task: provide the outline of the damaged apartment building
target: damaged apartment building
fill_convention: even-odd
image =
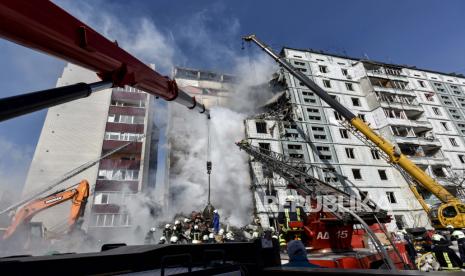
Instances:
[[[455,195],[463,197],[461,188],[453,183],[461,183],[464,178],[465,156],[465,76],[441,73],[412,67],[389,64],[325,53],[320,51],[283,48],[281,54],[297,69],[307,75],[336,99],[351,110],[385,138],[397,145],[404,154]],[[388,225],[390,229],[406,227],[430,227],[426,214],[410,190],[407,182],[399,171],[386,162],[378,150],[370,146],[347,126],[342,117],[305,86],[286,71],[280,71],[280,85],[283,92],[268,102],[268,112],[245,120],[246,137],[252,145],[288,156],[292,160],[297,160],[306,165],[309,174],[337,187],[345,189],[355,186],[361,199],[368,197],[387,210],[395,220]],[[277,205],[265,204],[264,196],[277,196],[281,204],[288,193],[293,193],[286,188],[287,183],[275,173],[251,159],[251,165],[256,213],[263,226],[275,225]],[[422,194],[431,205],[435,203],[435,197],[420,188]]]

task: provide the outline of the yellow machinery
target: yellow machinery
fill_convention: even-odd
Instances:
[[[358,117],[332,97],[312,80],[292,66],[283,58],[276,54],[262,42],[257,39],[255,35],[250,35],[242,38],[246,41],[251,41],[255,43],[293,76],[303,83],[349,122],[351,126],[366,137],[370,141],[386,154],[392,164],[404,172],[425,189],[432,193],[443,203],[435,207],[428,206],[415,187],[414,183],[410,183],[410,188],[428,214],[432,224],[436,228],[444,228],[450,224],[455,228],[465,228],[465,205],[425,172],[417,166],[396,147],[378,134],[366,124],[363,120]]]

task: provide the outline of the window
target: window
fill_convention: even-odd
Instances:
[[[350,138],[348,136],[348,130],[346,129],[339,129],[341,138],[346,139]]]
[[[439,109],[440,108],[434,107],[432,107],[432,109],[435,115],[441,115],[441,113]]]
[[[397,201],[395,197],[394,192],[386,192],[386,193],[389,203],[393,204],[397,203]]]
[[[341,114],[335,111],[334,112],[334,113],[336,120],[341,121],[343,120],[343,118]]]
[[[374,149],[372,149],[371,152],[373,159],[380,159],[380,156],[378,150]]]
[[[387,173],[386,175],[386,170],[378,170],[379,175],[381,180],[388,180]]]
[[[140,140],[143,136],[143,134],[130,133],[118,132],[105,132],[105,140],[109,140],[128,141],[136,141]]]
[[[348,70],[346,69],[341,69],[342,74],[345,76],[349,75],[348,74]]]
[[[323,80],[324,87],[329,88],[331,88],[331,85],[330,80]]]
[[[360,102],[359,98],[351,98],[353,106],[360,106]]]
[[[260,152],[265,154],[269,154],[270,152],[270,143],[259,143]]]
[[[266,134],[267,133],[266,122],[256,122],[256,127],[257,133],[262,133]]]
[[[327,66],[321,65],[319,65],[319,71],[322,73],[328,73],[328,69]]]
[[[420,86],[420,87],[425,88],[426,87],[424,81],[420,80],[418,80],[418,82]]]
[[[354,91],[353,86],[353,84],[351,83],[345,83],[346,89],[349,91]]]
[[[297,65],[303,66],[306,64],[302,62],[295,61],[294,64]]]
[[[465,164],[465,155],[460,155],[459,153],[458,157],[461,163]]]
[[[326,139],[326,135],[322,134],[314,134],[314,137],[315,139],[324,140]]]
[[[346,154],[349,159],[355,159],[354,150],[353,148],[345,148],[345,150]]]
[[[134,181],[138,180],[139,176],[139,171],[137,170],[117,169],[110,170],[112,169],[108,170],[99,170],[98,175],[98,179],[106,180],[125,181]]]
[[[434,100],[434,94],[432,93],[426,93],[424,94],[427,101],[433,102]]]
[[[450,142],[452,146],[457,147],[459,146],[455,138],[449,138]]]
[[[360,169],[352,169],[353,176],[355,180],[361,180],[362,178],[362,177]]]
[[[444,129],[445,130],[449,130],[449,128],[447,122],[440,122],[442,126]]]
[[[289,149],[297,150],[301,150],[302,149],[302,145],[294,144],[288,144],[287,147]]]
[[[359,114],[357,115],[362,121],[366,122],[366,118],[364,114]]]

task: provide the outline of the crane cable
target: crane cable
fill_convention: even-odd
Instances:
[[[208,205],[206,206],[210,206],[211,204],[210,196],[211,194],[210,190],[211,188],[211,172],[212,168],[211,155],[211,150],[210,131],[210,118],[208,118],[207,123],[207,163],[206,161],[208,180]]]

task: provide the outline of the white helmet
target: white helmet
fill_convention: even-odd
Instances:
[[[172,236],[170,239],[170,243],[177,243],[178,239],[178,237],[176,236]]]
[[[272,239],[278,239],[278,236],[274,235],[273,234]]]
[[[209,236],[210,239],[213,239],[214,238],[214,234],[212,233],[210,233]]]
[[[163,235],[161,238],[160,236],[160,241],[166,241],[166,239]]]
[[[170,228],[170,224],[166,224],[165,227],[166,229]]]
[[[255,231],[254,231],[252,235],[253,238],[258,238],[259,237],[259,233]]]
[[[447,225],[446,228],[449,229],[454,229],[454,226],[450,225]]]
[[[234,237],[233,236],[231,232],[229,232],[226,234],[226,238],[230,240]]]
[[[190,220],[187,218],[185,218],[184,221],[184,223],[188,223]]]
[[[435,241],[440,241],[441,239],[445,239],[442,235],[436,234],[435,233],[432,237],[432,240]]]
[[[220,234],[218,235],[223,235],[224,233],[224,229],[220,229],[218,233]]]
[[[179,222],[181,221],[177,220],[175,221],[175,225],[177,225],[181,223]]]
[[[292,195],[288,195],[287,197],[286,195],[285,201],[288,202],[294,202],[295,201],[295,197]]]
[[[150,227],[150,232],[155,232],[156,230],[156,228],[152,227],[151,229]]]
[[[204,235],[203,238],[204,242],[205,241],[209,239],[208,235]]]
[[[216,214],[217,212],[218,214],[218,209],[217,211],[216,209],[212,212]]]
[[[194,229],[197,230],[199,229],[199,226],[198,225],[194,225]]]
[[[454,232],[453,230],[452,236],[456,238],[456,239],[460,239],[465,238],[465,234],[461,231],[459,230],[455,230]]]

